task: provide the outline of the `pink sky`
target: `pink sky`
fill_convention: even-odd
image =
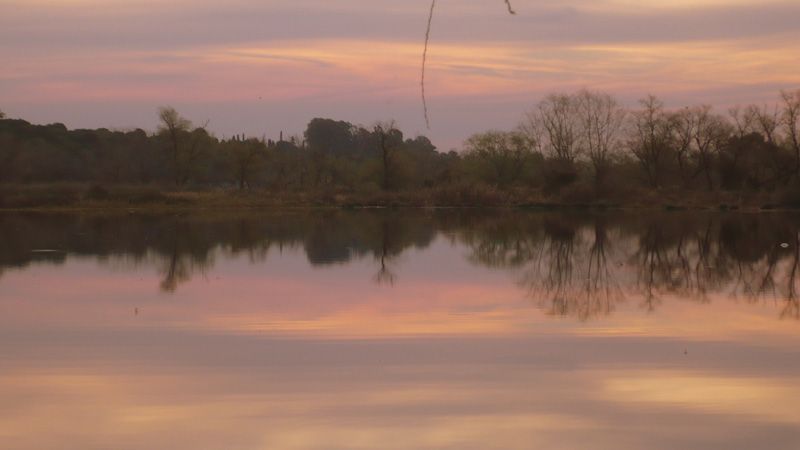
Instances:
[[[442,151],[457,146],[472,133],[492,128],[509,129],[546,93],[585,87],[609,91],[630,105],[647,93],[659,94],[672,106],[712,102],[722,108],[740,103],[773,101],[779,90],[800,87],[800,4],[794,1],[654,0],[642,3],[629,0],[514,0],[517,16],[508,15],[501,0],[439,0],[437,7],[429,56],[428,89],[432,129],[426,131],[419,94],[419,68],[429,0],[385,1],[347,0],[234,0],[222,3],[205,0],[177,0],[168,3],[149,0],[0,0],[0,110],[36,123],[60,121],[72,127],[156,128],[156,107],[169,103],[199,124],[208,120],[210,129],[220,136],[243,132],[254,136],[300,133],[312,117],[330,117],[367,125],[378,119],[395,118],[407,134],[426,133]]]

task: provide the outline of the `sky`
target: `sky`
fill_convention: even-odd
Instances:
[[[511,129],[545,94],[585,88],[610,92],[629,107],[651,92],[673,107],[710,102],[721,111],[736,104],[774,102],[780,90],[800,88],[800,2],[777,0],[511,0],[517,15],[509,15],[502,0],[438,0],[432,27],[426,82],[431,128],[426,128],[420,95],[420,69],[429,0],[230,0],[225,2],[201,0],[0,0],[0,111],[37,123],[61,122],[71,127],[155,130],[159,105],[171,105],[196,123],[205,123],[219,138],[237,133],[266,138],[302,133],[310,118],[327,117],[368,126],[378,120],[394,119],[407,135],[426,134],[442,151],[458,147],[470,134],[491,129]]]

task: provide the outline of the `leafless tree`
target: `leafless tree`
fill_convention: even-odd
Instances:
[[[758,108],[753,105],[750,105],[744,108],[738,105],[729,109],[728,113],[735,127],[737,136],[741,138],[757,130],[758,126],[757,120]]]
[[[761,133],[766,139],[768,143],[773,144],[777,143],[777,134],[780,123],[780,119],[777,104],[770,109],[766,104],[759,108],[753,104],[747,108],[754,115],[755,121],[755,129]]]
[[[697,125],[695,116],[690,108],[685,108],[676,112],[671,115],[673,141],[676,161],[682,181],[685,187],[689,182],[691,178],[690,169],[691,162],[690,160],[692,144],[694,141]]]
[[[698,163],[698,170],[703,173],[709,190],[714,189],[713,174],[714,161],[716,156],[723,144],[725,139],[730,136],[730,128],[728,123],[720,116],[713,113],[711,105],[703,105],[698,107],[693,108],[692,113],[695,117],[695,123],[696,125],[694,137],[695,147],[695,153]]]
[[[629,142],[629,148],[644,171],[651,187],[657,188],[660,184],[661,174],[669,156],[670,147],[672,143],[674,121],[672,121],[664,109],[663,103],[652,94],[639,101],[642,108],[632,114],[632,136]]]
[[[713,170],[715,158],[725,141],[731,134],[730,125],[722,116],[714,114],[710,105],[703,105],[695,107],[686,108],[674,114],[673,119],[674,123],[675,149],[678,164],[684,183],[702,173],[708,189],[713,189]],[[696,169],[690,176],[688,169],[690,158],[694,159]]]
[[[543,148],[546,154],[558,160],[572,163],[576,161],[580,155],[581,149],[579,145],[580,135],[580,124],[576,104],[573,97],[567,94],[551,94],[539,103],[537,108],[526,115],[526,128],[541,130]]]
[[[606,93],[589,91],[584,89],[577,93],[573,99],[577,113],[580,132],[579,143],[583,153],[587,155],[593,166],[596,185],[601,185],[605,179],[614,153],[621,148],[620,133],[626,112],[613,97]]]
[[[378,122],[372,126],[372,130],[378,140],[379,149],[381,153],[382,171],[382,186],[383,190],[389,190],[392,184],[393,162],[394,164],[393,155],[402,142],[402,134],[396,125],[394,120]]]
[[[795,157],[795,175],[800,177],[800,89],[794,92],[788,91],[781,91],[781,97],[783,104],[783,108],[781,116],[781,122],[785,131],[787,145],[793,153]]]

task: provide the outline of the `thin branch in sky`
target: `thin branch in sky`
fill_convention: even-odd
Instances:
[[[430,129],[430,125],[425,91],[425,73],[427,54],[434,9],[435,9],[436,0],[432,0],[428,18],[422,59],[421,78],[421,91],[425,122],[428,129]]]
[[[433,16],[436,4],[436,0],[432,0],[429,12],[425,36],[424,47],[422,58],[421,77],[421,94],[424,113],[424,117],[427,129],[430,129],[430,124],[425,89],[425,84],[426,62]],[[509,14],[515,15],[516,13],[513,9],[510,0],[504,0]]]

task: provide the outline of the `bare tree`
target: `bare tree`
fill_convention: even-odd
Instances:
[[[581,90],[573,98],[580,128],[579,145],[591,162],[594,170],[596,186],[601,185],[605,180],[614,152],[620,150],[620,133],[626,112],[613,97],[605,93]]]
[[[402,142],[402,132],[397,128],[394,120],[380,122],[374,124],[372,130],[378,141],[379,149],[381,153],[382,171],[382,187],[384,191],[389,190],[392,184],[393,162],[394,164],[393,155]]]
[[[656,188],[660,186],[661,173],[669,155],[673,133],[673,122],[664,110],[663,102],[652,94],[639,101],[642,109],[632,113],[632,137],[629,142],[630,149],[644,171],[650,186]]]
[[[691,163],[690,159],[692,146],[696,131],[696,117],[688,107],[676,112],[671,115],[673,142],[676,161],[684,187],[686,187],[692,177],[689,171]]]
[[[800,177],[800,89],[794,92],[786,91],[781,91],[781,97],[783,104],[783,110],[781,116],[781,121],[785,131],[787,141],[787,145],[793,153],[795,158],[795,175]]]
[[[537,109],[528,113],[525,120],[529,123],[528,127],[542,130],[543,146],[546,153],[558,160],[573,163],[578,159],[581,149],[579,145],[580,133],[579,128],[580,124],[578,118],[576,104],[572,96],[565,94],[551,94],[539,103]]]
[[[673,123],[674,147],[679,168],[684,184],[686,184],[698,175],[703,174],[708,190],[714,189],[713,170],[716,156],[731,133],[731,126],[723,117],[713,113],[711,105],[702,105],[677,111],[673,116]],[[692,158],[695,164],[695,170],[690,173],[689,168]]]
[[[693,108],[691,112],[694,117],[695,127],[694,139],[695,147],[694,149],[698,164],[698,171],[703,173],[709,190],[714,189],[713,176],[713,167],[715,158],[724,141],[730,134],[729,124],[720,116],[713,113],[711,105],[704,105]]]
[[[780,119],[777,104],[771,110],[765,105],[760,108],[754,105],[750,105],[747,110],[751,110],[755,117],[756,127],[764,136],[769,144],[775,144],[777,140],[776,138],[777,130],[780,124]]]
[[[758,108],[753,105],[749,105],[745,109],[738,105],[729,109],[728,113],[732,120],[735,127],[737,136],[742,138],[758,129],[758,122],[757,120]]]

